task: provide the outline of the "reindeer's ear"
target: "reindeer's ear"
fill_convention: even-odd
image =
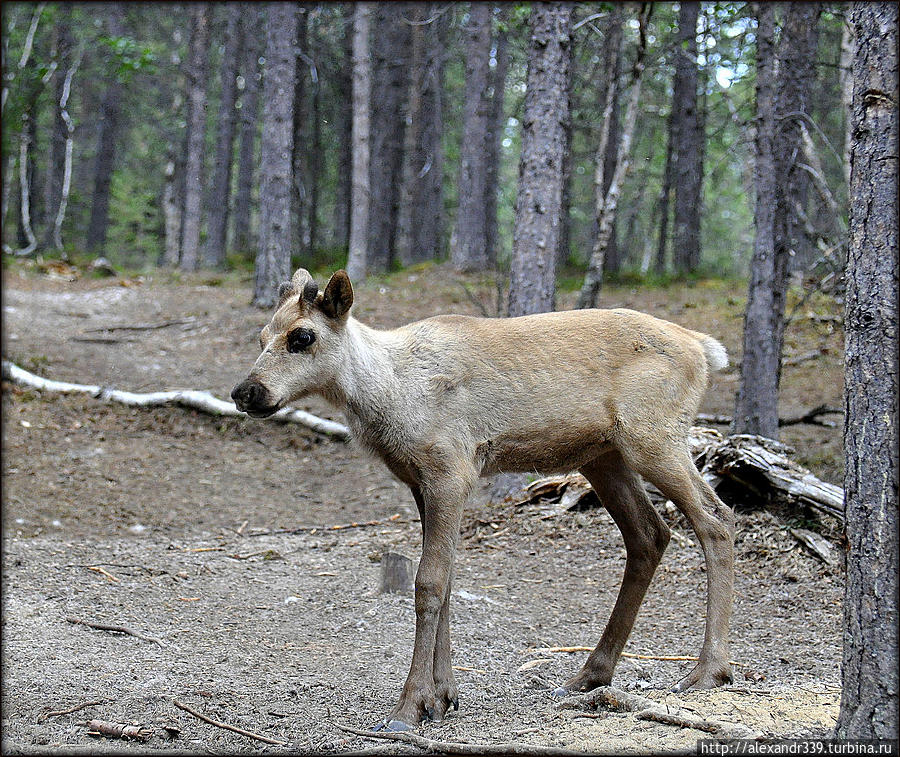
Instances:
[[[321,309],[328,317],[339,318],[343,316],[349,311],[353,301],[353,293],[350,279],[343,269],[333,274],[325,288],[321,302]]]

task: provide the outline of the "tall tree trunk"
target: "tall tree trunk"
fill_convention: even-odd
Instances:
[[[350,71],[352,67],[353,47],[353,10],[351,5],[344,4],[342,19],[343,36],[341,47],[341,60],[335,73],[335,87],[338,97],[335,116],[335,129],[338,135],[338,162],[332,236],[334,245],[339,248],[345,248],[349,245],[350,225],[350,207],[352,164],[352,84]]]
[[[121,101],[123,94],[123,86],[114,72],[102,100],[97,148],[90,219],[87,231],[86,247],[89,252],[96,255],[103,255],[107,234],[111,179],[115,163],[115,154],[119,136],[121,115]],[[108,35],[122,36],[124,12],[118,3],[105,6]]]
[[[675,191],[673,235],[673,269],[680,275],[693,271],[693,261],[699,260],[702,176],[702,151],[703,137],[698,108],[697,22],[700,8],[700,2],[680,2],[679,25],[675,57],[675,72],[673,86],[673,116],[671,120],[673,148],[673,176]]]
[[[635,60],[632,70],[629,97],[623,124],[616,164],[608,190],[604,193],[600,190],[604,185],[604,174],[599,169],[604,163],[605,151],[602,138],[596,161],[598,171],[594,183],[597,232],[584,282],[578,298],[577,307],[582,308],[595,307],[601,285],[606,251],[614,230],[614,223],[621,189],[631,156],[631,145],[636,124],[645,60],[647,37],[647,26],[652,8],[651,4],[643,3],[639,15],[639,42]],[[606,108],[610,115],[613,100],[608,95]]]
[[[757,206],[755,216],[757,238],[752,261],[745,326],[741,379],[733,425],[735,432],[757,434],[778,439],[778,404],[786,295],[793,256],[802,243],[803,230],[795,208],[805,201],[808,183],[807,174],[796,167],[796,157],[802,153],[802,132],[797,121],[806,111],[817,38],[815,28],[820,8],[818,3],[792,2],[785,4],[786,13],[777,52],[767,50],[768,46],[758,34],[758,64],[770,65],[767,56],[773,53],[772,72],[763,72],[765,91],[761,91],[757,74]],[[768,13],[760,7],[760,24]],[[771,170],[771,175],[761,177],[760,170]],[[775,89],[770,105],[768,88]],[[773,162],[769,166],[769,148]]]
[[[367,274],[368,252],[368,232],[370,209],[370,120],[372,89],[372,66],[369,54],[370,20],[371,6],[369,2],[362,1],[355,4],[354,12],[352,78],[352,161],[351,212],[347,272],[353,281],[363,280]]]
[[[496,267],[499,254],[499,242],[497,213],[500,185],[501,150],[506,121],[504,107],[506,81],[509,63],[508,36],[508,9],[501,4],[498,18],[497,31],[495,37],[496,63],[490,78],[491,93],[489,106],[486,150],[485,181],[485,238],[486,252],[490,266]],[[565,156],[568,170],[564,170],[564,184],[562,204],[562,222],[559,246],[568,248],[568,215],[569,201],[567,189],[571,172],[571,118],[566,125],[567,134]]]
[[[780,351],[773,338],[780,330],[781,313],[777,311],[777,276],[775,228],[777,180],[775,154],[776,122],[776,102],[775,5],[767,3],[759,3],[755,6],[757,17],[756,125],[754,172],[756,192],[754,217],[755,237],[744,323],[741,381],[735,407],[733,429],[734,433],[751,433],[773,438],[778,438],[778,413],[777,404]]]
[[[227,16],[224,48],[221,67],[221,92],[216,143],[216,158],[213,181],[209,193],[208,222],[207,236],[203,252],[203,263],[205,267],[218,268],[225,265],[232,169],[234,157],[234,138],[238,112],[235,107],[237,99],[237,75],[243,44],[241,18],[244,11],[239,3],[224,6]]]
[[[200,264],[199,250],[202,219],[201,215],[203,194],[207,99],[206,95],[208,74],[210,39],[209,17],[211,8],[204,2],[193,3],[190,10],[191,24],[188,69],[188,117],[187,121],[188,139],[185,172],[185,187],[180,266],[183,270],[196,271]]]
[[[255,246],[251,233],[252,199],[256,163],[256,145],[259,128],[259,94],[262,76],[259,64],[260,52],[259,41],[264,33],[262,21],[263,12],[256,3],[241,3],[245,28],[241,69],[244,87],[241,97],[240,120],[240,143],[238,161],[238,175],[234,214],[233,249],[240,254],[249,253]]]
[[[530,17],[531,36],[529,45],[515,229],[511,262],[508,314],[514,316],[553,310],[555,305],[555,264],[558,250],[566,124],[569,118],[568,95],[571,52],[572,4],[567,2],[534,3]]]
[[[466,33],[466,75],[462,135],[460,147],[460,167],[458,185],[458,207],[454,240],[451,249],[451,261],[454,268],[460,271],[486,270],[490,264],[487,250],[485,201],[486,187],[488,107],[487,93],[491,47],[492,4],[487,2],[471,2]]]
[[[69,127],[71,122],[66,109],[73,74],[74,40],[71,27],[72,9],[69,4],[61,4],[55,30],[56,61],[57,65],[54,75],[53,122],[51,131],[49,156],[46,175],[46,187],[45,206],[47,210],[47,222],[42,243],[43,247],[61,250],[61,241],[56,231],[56,221],[62,201],[63,185],[67,167],[71,170],[71,162],[67,162],[67,146],[71,138]],[[71,158],[71,146],[68,153]]]
[[[290,197],[291,193],[293,136],[293,97],[296,68],[293,40],[297,11],[292,3],[270,3],[267,8],[264,93],[263,100],[267,105],[264,110],[260,162],[260,237],[255,270],[255,287],[253,304],[261,308],[273,307],[277,300],[277,290],[281,282],[290,278],[292,244],[291,239]]]
[[[68,101],[70,96],[73,78],[80,64],[80,54],[69,66],[65,74],[58,104],[60,117],[66,128],[66,133],[64,145],[62,179],[59,189],[59,201],[55,205],[55,211],[52,221],[52,243],[55,249],[63,251],[62,226],[65,218],[71,187],[72,165],[75,127],[68,111]]]
[[[297,48],[294,93],[292,166],[293,170],[291,214],[294,224],[294,236],[301,250],[308,251],[309,246],[308,209],[310,192],[309,187],[311,182],[309,133],[310,119],[310,90],[313,86],[308,45],[308,27],[309,13],[305,4],[297,4],[296,31]]]
[[[311,118],[310,153],[308,163],[309,171],[308,188],[309,196],[307,206],[308,222],[307,220],[308,238],[307,249],[313,253],[317,248],[319,229],[318,219],[320,194],[323,181],[322,172],[322,152],[321,125],[322,121],[321,108],[321,85],[317,73],[312,84],[311,99]],[[313,41],[309,41],[310,58],[315,61],[316,50]],[[312,70],[315,71],[314,63],[310,63]]]
[[[667,141],[666,157],[662,184],[658,198],[659,225],[658,238],[655,260],[654,269],[657,274],[665,273],[666,266],[666,253],[668,237],[669,208],[674,158],[673,152],[672,127],[671,122],[674,116],[674,103],[669,118],[669,137]]]
[[[897,291],[898,245],[897,197],[898,193],[898,9],[895,3],[855,2],[850,17],[857,38],[853,65],[853,132],[849,253],[846,272],[845,418],[844,422],[846,533],[849,546],[844,607],[844,643],[841,704],[835,735],[838,739],[896,739],[898,731],[898,460]]]

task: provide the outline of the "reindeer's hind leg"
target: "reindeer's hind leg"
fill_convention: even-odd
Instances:
[[[623,579],[614,608],[599,643],[589,656],[580,672],[564,684],[563,688],[554,693],[561,695],[573,691],[588,691],[598,686],[610,684],[614,670],[634,623],[645,594],[669,540],[669,529],[653,507],[638,476],[628,468],[618,452],[611,452],[581,469],[592,485],[621,532],[626,546],[626,563]]]
[[[732,510],[721,501],[694,465],[686,444],[679,444],[667,450],[655,449],[636,454],[634,449],[629,451],[634,467],[678,507],[689,521],[699,540],[705,556],[707,571],[707,607],[705,635],[697,666],[674,688],[680,691],[690,688],[712,688],[732,681],[728,645],[728,635],[733,596],[733,556],[734,518]]]

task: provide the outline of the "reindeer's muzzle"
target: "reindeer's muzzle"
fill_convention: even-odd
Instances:
[[[234,387],[231,393],[231,397],[238,409],[255,418],[265,418],[276,412],[279,408],[277,403],[273,403],[272,399],[267,388],[255,379],[247,379]]]

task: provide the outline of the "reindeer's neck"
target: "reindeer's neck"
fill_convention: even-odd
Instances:
[[[354,422],[366,426],[384,423],[397,413],[398,407],[403,401],[397,394],[398,389],[392,352],[397,338],[393,332],[374,330],[350,317],[346,325],[346,338],[343,365],[338,375],[333,394],[327,398],[337,405],[344,407]]]

